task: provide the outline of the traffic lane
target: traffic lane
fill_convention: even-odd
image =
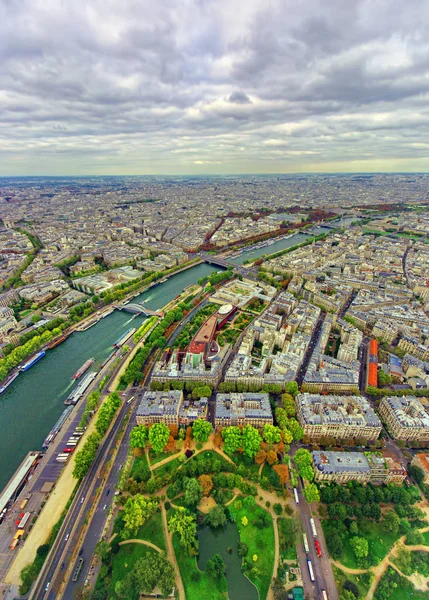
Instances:
[[[50,566],[47,571],[45,576],[41,580],[41,584],[47,592],[46,587],[49,581],[49,588],[58,566],[61,560],[69,540],[65,540],[64,533],[72,521],[73,525],[77,522],[77,531],[81,526],[86,518],[84,510],[82,517],[77,521],[79,515],[81,512],[83,501],[76,502],[73,509],[68,514],[66,518],[67,527],[62,527],[59,535],[62,535],[62,539],[56,547],[54,556],[50,559]],[[101,463],[106,459],[107,454],[101,449],[91,468],[86,480],[79,490],[79,496],[85,500],[92,485],[93,480]],[[117,432],[126,410],[126,405],[123,405],[121,409],[122,415],[115,424],[105,441],[103,445],[106,449],[109,446],[110,442]],[[50,595],[54,592],[49,592],[48,598],[55,597]],[[75,532],[73,540],[76,534]]]
[[[338,593],[328,553],[327,546],[319,516],[313,516],[318,534],[318,539],[321,547],[322,557],[318,559],[323,575],[324,588],[326,591],[330,600],[338,600]]]
[[[100,495],[97,507],[87,531],[81,544],[82,553],[81,556],[84,560],[85,567],[82,569],[82,573],[77,582],[73,582],[70,577],[63,595],[64,599],[74,600],[77,588],[81,588],[89,574],[92,559],[97,542],[101,539],[108,513],[114,498],[114,491],[117,486],[120,474],[120,470],[128,455],[128,444],[122,444],[115,458],[115,462]],[[133,425],[131,417],[124,435],[129,437],[129,433]],[[107,495],[107,489],[111,490]],[[107,505],[105,511],[103,505]]]

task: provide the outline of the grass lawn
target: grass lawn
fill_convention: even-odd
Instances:
[[[157,510],[146,523],[139,528],[136,538],[149,541],[156,545],[163,550],[166,551],[166,545],[163,528],[162,518],[160,510]]]
[[[364,519],[359,521],[359,536],[364,537],[368,540],[369,548],[369,556],[372,560],[372,564],[377,565],[387,554],[394,543],[400,536],[399,534],[393,534],[385,531],[382,524]],[[351,568],[359,568],[358,564],[350,543],[351,536],[348,531],[343,532],[337,526],[337,522],[324,520],[322,521],[325,537],[329,537],[330,533],[334,531],[339,532],[344,546],[344,551],[343,556],[338,560],[345,566]]]
[[[290,560],[291,559],[296,560],[297,556],[296,549],[296,535],[294,525],[294,520],[291,518],[278,518],[277,522],[279,533],[280,555],[282,559]]]
[[[374,594],[374,600],[403,600],[411,598],[414,600],[429,600],[429,592],[420,592],[415,589],[411,582],[397,573],[391,566],[388,569],[381,579]]]
[[[173,452],[169,453],[163,452],[156,454],[151,448],[149,451],[149,457],[150,465],[154,465],[166,458],[167,458],[176,454],[180,454],[177,452]]]
[[[171,473],[176,470],[182,464],[179,458],[174,458],[176,459],[173,459],[169,462],[157,468],[153,471],[153,475],[156,476],[162,476],[166,473]]]
[[[256,576],[250,571],[245,573],[248,577],[257,587],[260,595],[260,600],[265,600],[270,586],[274,564],[274,532],[272,518],[264,509],[255,504],[251,509],[242,506],[241,510],[236,510],[237,516],[237,525],[239,532],[241,541],[248,546],[248,553],[247,560],[252,562],[252,557],[255,553],[259,558],[255,564],[258,571]],[[264,513],[268,515],[269,519],[269,525],[261,529],[252,523],[262,517]],[[248,520],[248,525],[244,526],[241,521],[245,515]],[[235,506],[236,502],[232,505]]]
[[[110,597],[115,598],[117,597],[114,591],[115,585],[117,581],[124,581],[128,574],[132,572],[134,566],[137,561],[148,553],[155,553],[156,551],[146,546],[139,544],[130,544],[121,546],[119,552],[115,555],[113,555],[112,566],[112,576],[110,588]],[[139,595],[136,591],[128,600],[138,600]]]
[[[344,589],[344,584],[347,580],[352,582],[358,587],[359,591],[359,598],[366,598],[368,592],[372,581],[373,577],[372,573],[368,573],[361,575],[355,575],[347,574],[343,571],[334,566],[333,567],[333,572],[338,591],[339,591],[340,596]]]
[[[428,546],[429,546],[429,531],[422,533],[422,544]]]
[[[139,472],[148,468],[148,464],[145,452],[141,457],[135,457],[134,460],[130,474],[130,477],[134,477],[139,474]]]
[[[186,600],[226,600],[227,596],[219,591],[213,581],[206,573],[199,570],[197,566],[196,557],[189,557],[187,553],[180,545],[178,535],[174,533],[173,540],[173,545],[181,576],[185,590],[185,594]]]
[[[198,465],[206,461],[216,461],[220,463],[221,467],[220,471],[225,470],[230,471],[235,469],[224,457],[213,450],[207,450],[191,457],[186,464],[192,461],[193,462],[195,461]],[[210,473],[212,471],[208,470],[204,473]]]
[[[229,455],[230,457],[238,467],[242,465],[252,473],[257,475],[259,471],[260,465],[256,464],[252,459],[241,453],[236,453]]]

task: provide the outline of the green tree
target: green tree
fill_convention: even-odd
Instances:
[[[293,381],[291,382],[287,382],[285,386],[285,390],[287,394],[291,394],[293,396],[297,395],[299,391],[298,384],[297,382]]]
[[[349,531],[352,536],[357,536],[359,532],[359,530],[358,525],[356,521],[352,521],[350,524]]]
[[[288,393],[286,393],[282,395],[282,400],[283,408],[285,411],[287,417],[295,417],[296,413],[296,408],[294,399],[292,395]]]
[[[147,521],[157,509],[158,505],[157,501],[139,494],[133,496],[128,498],[124,506],[123,519],[125,530],[125,535],[128,536],[130,532],[132,533],[136,533],[139,527]]]
[[[350,545],[357,559],[359,559],[367,557],[369,551],[368,540],[362,537],[355,536],[350,539]]]
[[[298,470],[299,475],[304,479],[311,482],[314,478],[314,473],[312,463],[312,458],[311,454],[307,449],[301,448],[295,453],[294,460]]]
[[[243,437],[240,429],[236,426],[231,426],[223,429],[222,432],[222,437],[224,441],[223,450],[228,453],[233,453],[241,448],[243,444]]]
[[[169,436],[170,432],[167,426],[163,423],[155,423],[150,427],[149,432],[149,442],[154,452],[158,453],[162,452],[168,441]]]
[[[148,437],[148,430],[147,426],[143,425],[136,425],[132,430],[130,436],[130,444],[131,448],[145,448]]]
[[[226,524],[227,520],[225,510],[221,505],[217,505],[210,509],[206,519],[211,526],[215,528],[222,527]]]
[[[315,483],[311,483],[306,485],[304,489],[303,494],[305,498],[308,503],[316,502],[320,502],[320,496],[319,491]]]
[[[134,589],[138,594],[149,593],[156,587],[159,587],[164,597],[169,596],[172,591],[175,581],[174,567],[164,556],[156,552],[154,553],[148,553],[143,557],[136,561],[133,567],[131,578],[134,585]]]
[[[105,540],[99,540],[96,545],[94,550],[94,554],[99,557],[102,561],[103,560],[109,556],[111,549],[110,544]]]
[[[244,428],[242,433],[243,439],[243,446],[244,454],[253,459],[259,450],[261,445],[262,439],[257,429],[248,424]]]
[[[73,472],[74,477],[79,480],[85,476],[94,460],[98,449],[101,438],[97,432],[94,432],[89,435],[83,447],[75,455],[75,466]]]
[[[287,422],[287,429],[292,435],[294,441],[300,441],[303,439],[304,435],[304,431],[297,420],[293,418],[289,418]]]
[[[279,428],[270,424],[265,424],[263,430],[263,438],[267,443],[271,444],[275,444],[280,442],[281,438],[281,432]]]
[[[386,531],[396,534],[398,532],[400,523],[400,519],[396,512],[390,510],[384,515],[383,525]]]
[[[196,479],[192,478],[185,479],[184,490],[184,499],[187,505],[191,506],[195,506],[199,504],[202,498],[203,494],[203,488],[200,482]]]
[[[422,484],[424,480],[424,473],[421,468],[416,465],[411,465],[409,468],[409,473],[410,475],[418,485]]]
[[[184,509],[182,510],[178,509],[168,522],[168,528],[170,532],[178,534],[181,546],[187,549],[189,555],[195,555],[198,549],[198,541],[196,537],[196,517]]]
[[[194,438],[197,442],[201,442],[203,443],[207,441],[212,430],[212,426],[209,422],[204,419],[197,419],[194,423],[192,427],[192,433]]]
[[[220,554],[215,554],[212,559],[208,559],[206,569],[208,575],[209,575],[215,579],[218,579],[225,575],[226,570],[226,566]]]

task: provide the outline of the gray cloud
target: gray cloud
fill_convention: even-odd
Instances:
[[[0,174],[52,173],[231,172],[315,170],[392,169],[427,169],[429,129],[429,7],[425,0],[357,0],[353,2],[308,0],[304,3],[264,2],[260,0],[185,0],[179,4],[171,0],[155,3],[148,0],[70,0],[60,3],[55,0],[0,0]]]

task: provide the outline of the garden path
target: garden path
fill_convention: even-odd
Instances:
[[[161,511],[163,524],[164,534],[167,546],[167,556],[169,561],[173,564],[175,572],[176,580],[177,587],[179,596],[179,600],[186,600],[185,592],[178,565],[175,555],[173,546],[171,536],[168,530],[166,512],[164,502],[161,505]]]
[[[138,539],[129,539],[118,543],[120,546],[128,544],[135,543],[145,545],[152,548],[158,552],[161,553],[163,552],[161,548],[160,548],[154,544],[146,540]]]

